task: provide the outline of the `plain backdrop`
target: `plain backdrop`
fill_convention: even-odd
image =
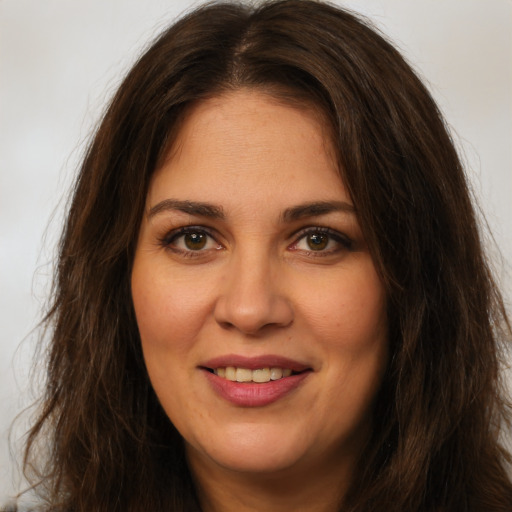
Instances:
[[[18,488],[14,461],[18,456],[9,456],[8,433],[13,419],[38,393],[37,381],[30,387],[28,378],[37,332],[36,328],[48,291],[55,249],[70,185],[84,148],[105,104],[143,47],[178,15],[201,2],[169,0],[0,0],[0,401],[0,504]],[[498,275],[509,301],[511,296],[510,265],[512,258],[512,0],[338,0],[338,4],[347,6],[367,16],[393,40],[428,84],[453,130],[453,135],[466,163],[474,190],[494,235],[495,243],[488,241]],[[21,420],[10,437],[19,444],[26,422]]]

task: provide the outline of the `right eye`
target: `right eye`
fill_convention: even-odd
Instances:
[[[163,246],[175,252],[188,256],[195,256],[200,254],[193,254],[211,250],[217,250],[222,248],[222,245],[218,243],[208,231],[203,228],[191,226],[174,230],[162,239]]]

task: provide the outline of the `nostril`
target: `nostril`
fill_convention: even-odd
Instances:
[[[218,321],[218,325],[222,328],[226,330],[233,329],[235,326],[231,323],[227,321]]]

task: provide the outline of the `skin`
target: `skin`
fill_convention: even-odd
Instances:
[[[203,101],[189,110],[169,155],[152,176],[132,271],[132,293],[144,356],[151,382],[164,410],[184,438],[189,464],[198,486],[204,511],[336,511],[371,427],[371,407],[387,363],[387,334],[385,293],[365,243],[352,202],[340,178],[326,124],[312,109],[292,107],[256,90],[239,90]],[[297,388],[278,400],[262,407],[239,407],[220,397],[210,384],[201,365],[209,359],[229,353],[250,357],[271,354],[287,357],[307,365],[311,371]],[[168,200],[207,203],[222,212],[222,218],[211,217],[211,211],[187,211]],[[332,211],[322,212],[303,209],[301,216],[292,218],[284,212],[314,202],[335,204]],[[192,237],[202,236],[202,245],[189,245]],[[178,230],[193,225],[186,237]],[[332,230],[327,234],[318,232],[318,228]]]

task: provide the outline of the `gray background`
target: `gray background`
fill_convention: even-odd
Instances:
[[[33,393],[37,394],[37,380],[30,388],[28,377],[36,335],[34,331],[47,295],[54,251],[69,187],[88,138],[106,102],[135,58],[147,42],[181,12],[200,2],[168,0],[0,0],[0,395],[0,503],[20,486],[8,447],[8,432],[14,416],[32,401]],[[466,162],[475,192],[494,234],[495,243],[488,241],[497,272],[510,301],[512,245],[512,0],[353,0],[339,3],[367,15],[394,40],[428,83],[454,131],[454,138]],[[12,433],[12,441],[21,440],[26,421],[21,421]]]

